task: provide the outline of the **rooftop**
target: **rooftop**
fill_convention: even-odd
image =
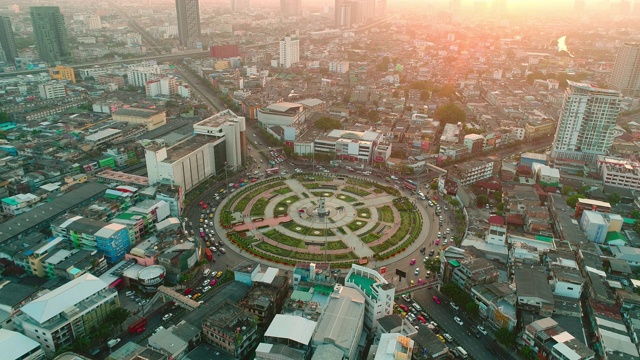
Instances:
[[[227,109],[216,114],[199,122],[194,124],[194,126],[198,126],[215,127],[213,128],[219,127],[228,122],[234,122],[238,121],[241,117],[240,117],[234,113],[229,109]]]
[[[123,109],[119,109],[113,114],[116,115],[130,116],[143,117],[151,117],[164,111],[157,109],[128,108],[121,108]]]
[[[34,340],[18,332],[4,329],[0,329],[0,352],[4,359],[21,359],[25,358],[25,355],[36,349],[41,348],[40,344]]]
[[[167,149],[167,158],[163,161],[168,163],[172,163],[183,158],[198,149],[210,143],[211,139],[207,137],[203,136],[194,136],[185,141],[179,143],[172,147]]]
[[[365,308],[365,299],[357,290],[350,288],[339,286],[336,291],[330,297],[328,303],[319,320],[316,331],[313,337],[315,343],[330,342],[344,349],[350,349],[353,343],[359,341],[358,329],[361,325],[363,320]]]
[[[522,268],[515,268],[515,277],[517,289],[516,290],[518,297],[533,297],[541,299],[549,303],[553,303],[553,295],[547,280],[547,276],[544,272],[529,268],[526,269]]]
[[[308,320],[302,317],[291,315],[287,315],[277,314],[269,326],[264,336],[292,340],[300,344],[307,345],[309,344],[317,325],[315,321]]]

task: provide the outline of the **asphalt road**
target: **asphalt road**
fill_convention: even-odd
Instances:
[[[420,289],[411,293],[412,297],[424,310],[428,314],[430,318],[438,324],[442,332],[450,334],[454,339],[455,345],[448,344],[449,347],[462,346],[472,358],[479,360],[489,359],[510,360],[515,359],[496,344],[492,346],[497,352],[496,356],[489,352],[486,347],[494,342],[493,338],[489,335],[480,335],[480,338],[476,338],[473,334],[469,335],[469,329],[478,325],[468,319],[461,311],[457,311],[450,306],[448,301],[435,289]],[[460,317],[463,322],[462,326],[454,321],[455,316]],[[432,296],[438,296],[442,304],[436,304]],[[401,297],[398,301],[407,304]],[[488,326],[484,326],[489,331],[491,331]]]

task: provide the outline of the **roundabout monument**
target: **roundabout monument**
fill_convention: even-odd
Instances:
[[[364,263],[374,260],[391,258],[400,254],[415,241],[425,241],[429,223],[424,222],[413,201],[405,197],[395,188],[360,178],[339,175],[333,176],[321,174],[297,174],[287,178],[277,177],[252,184],[229,196],[216,213],[216,220],[226,233],[226,237],[242,249],[268,261],[289,265],[302,261],[329,262],[335,267],[348,267],[354,263]]]

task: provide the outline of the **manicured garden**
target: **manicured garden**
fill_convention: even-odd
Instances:
[[[353,202],[357,201],[357,199],[349,195],[340,193],[338,194],[336,194],[336,198],[337,198],[343,201],[349,202]]]
[[[357,179],[353,178],[349,178],[346,182],[347,184],[357,186],[364,188],[371,188],[373,185],[373,183],[369,181],[365,180]]]
[[[357,214],[359,218],[371,219],[371,212],[369,208],[358,208],[360,209],[356,209]]]
[[[306,236],[323,236],[321,237],[328,236],[334,236],[335,234],[331,229],[317,228],[312,228],[308,227],[298,224],[294,221],[290,221],[279,224],[286,229]]]
[[[362,220],[355,220],[348,224],[347,225],[347,226],[350,230],[354,232],[360,229],[366,225],[367,225],[367,222]]]
[[[264,236],[281,244],[293,247],[302,248],[307,248],[303,241],[299,239],[295,239],[278,231],[274,229],[272,229],[263,233]]]
[[[289,206],[299,200],[299,197],[296,195],[292,195],[279,202],[275,205],[274,212],[274,216],[281,216],[287,214]]]
[[[344,186],[342,189],[342,191],[348,192],[356,195],[362,197],[364,197],[371,194],[371,193],[362,189],[358,187],[352,186]]]
[[[389,205],[384,205],[383,207],[377,208],[379,220],[386,223],[393,223],[394,221],[394,216],[393,211]]]
[[[265,209],[269,202],[268,200],[262,197],[257,200],[256,201],[253,205],[250,212],[250,216],[254,217],[255,216],[261,216],[261,217],[265,215]]]

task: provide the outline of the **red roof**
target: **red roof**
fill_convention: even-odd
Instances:
[[[511,215],[507,215],[506,220],[507,224],[518,225],[523,225],[524,223],[524,219],[523,221],[522,215],[518,214],[509,214]]]
[[[489,217],[489,224],[492,225],[504,225],[504,218],[501,216],[494,215]]]

